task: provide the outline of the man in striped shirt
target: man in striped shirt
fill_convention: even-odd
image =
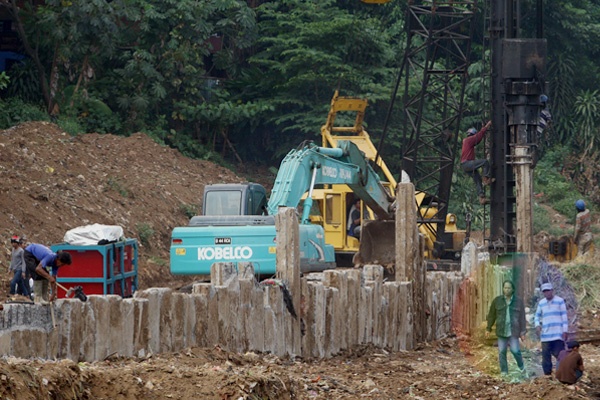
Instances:
[[[552,355],[557,358],[561,350],[564,349],[568,331],[568,323],[566,305],[563,298],[554,295],[552,283],[543,283],[541,289],[545,298],[541,300],[538,304],[534,319],[535,326],[542,343],[542,367],[545,375],[551,375],[552,369]]]

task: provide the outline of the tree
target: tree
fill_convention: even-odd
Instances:
[[[388,99],[395,73],[394,67],[398,58],[396,37],[386,31],[386,26],[397,20],[385,21],[368,14],[373,8],[366,8],[359,2],[352,6],[331,0],[284,0],[266,2],[257,8],[257,15],[260,31],[255,53],[248,59],[249,67],[231,86],[239,90],[242,99],[262,99],[273,111],[264,116],[264,123],[259,130],[260,146],[279,158],[305,139],[316,139],[320,133],[319,127],[324,123],[329,103],[335,89],[339,87],[344,95],[357,95],[368,98],[373,108],[377,102]],[[397,6],[389,4],[389,10],[396,10]],[[236,139],[243,140],[240,132]]]

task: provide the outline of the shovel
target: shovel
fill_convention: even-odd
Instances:
[[[56,281],[56,285],[62,289],[66,292],[66,296],[67,298],[71,297],[71,294],[73,294],[73,297],[78,299],[83,302],[87,302],[87,297],[85,293],[83,292],[83,288],[80,286],[76,286],[68,289]]]

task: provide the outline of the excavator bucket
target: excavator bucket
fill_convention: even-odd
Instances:
[[[386,266],[390,264],[395,264],[395,220],[389,220],[381,221],[375,220],[366,220],[361,227],[359,250],[354,256],[353,261],[354,265],[376,264]]]

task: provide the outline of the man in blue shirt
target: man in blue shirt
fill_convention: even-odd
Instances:
[[[538,304],[534,319],[536,331],[540,338],[542,343],[542,367],[545,375],[551,375],[552,371],[552,354],[556,359],[563,348],[568,335],[568,323],[566,305],[563,298],[554,295],[552,283],[543,283],[541,289],[545,298],[541,300]]]
[[[52,286],[52,295],[49,301],[53,301],[56,296],[56,276],[60,267],[64,265],[70,265],[72,260],[70,254],[66,252],[60,251],[56,253],[46,246],[39,244],[31,243],[25,249],[24,256],[27,269],[34,281],[34,286],[35,302],[41,303],[48,300],[48,281]],[[51,268],[51,272],[47,272],[47,268]]]

